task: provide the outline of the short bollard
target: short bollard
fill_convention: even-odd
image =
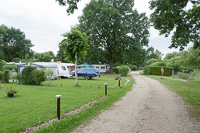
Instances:
[[[107,96],[107,83],[105,83],[105,96]]]
[[[63,95],[56,95],[57,101],[57,120],[60,120],[60,97]]]
[[[120,89],[120,78],[118,81],[118,86]]]

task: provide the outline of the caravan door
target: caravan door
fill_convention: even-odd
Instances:
[[[58,66],[58,75],[61,77],[70,77],[72,75],[70,75],[68,70],[65,65],[60,64],[56,65]]]

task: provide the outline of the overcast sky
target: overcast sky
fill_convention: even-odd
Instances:
[[[41,52],[52,51],[56,54],[58,50],[58,44],[63,38],[61,35],[66,32],[70,31],[71,26],[78,24],[78,16],[82,15],[82,11],[85,6],[85,4],[90,2],[90,0],[82,0],[78,5],[79,9],[75,11],[75,13],[69,16],[67,15],[66,11],[66,7],[59,6],[59,4],[53,0],[0,0],[0,25],[3,24],[9,27],[19,28],[23,32],[25,33],[27,39],[30,39],[34,45],[33,50],[37,52]],[[149,39],[149,46],[152,46],[160,51],[164,54],[170,53],[174,51],[178,51],[178,49],[169,49],[170,43],[171,38],[166,38],[163,36],[159,36],[159,32],[152,27],[150,30],[151,35]],[[135,7],[139,13],[146,12],[147,16],[150,16],[151,12],[149,8],[148,0],[135,0]]]

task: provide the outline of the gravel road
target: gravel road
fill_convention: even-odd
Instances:
[[[132,72],[131,74],[134,78],[136,80],[136,84],[134,84],[132,90],[125,95],[121,100],[116,102],[113,107],[108,110],[104,111],[90,122],[87,126],[81,126],[73,131],[73,133],[200,133],[200,125],[195,119],[190,117],[188,111],[188,107],[184,102],[182,98],[175,93],[169,90],[164,86],[157,81],[147,77],[139,75],[139,72]]]

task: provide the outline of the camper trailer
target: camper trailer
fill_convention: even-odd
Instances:
[[[93,68],[94,68],[99,71],[100,71],[101,74],[108,73],[110,69],[110,66],[105,64],[92,64]]]
[[[69,63],[64,63],[48,62],[36,62],[32,63],[15,63],[13,64],[18,66],[18,73],[21,73],[23,69],[27,66],[32,66],[37,68],[38,69],[44,69],[42,70],[50,69],[54,72],[53,77],[71,77],[70,73],[69,75],[70,72],[68,68],[68,64],[71,67],[74,65]]]

